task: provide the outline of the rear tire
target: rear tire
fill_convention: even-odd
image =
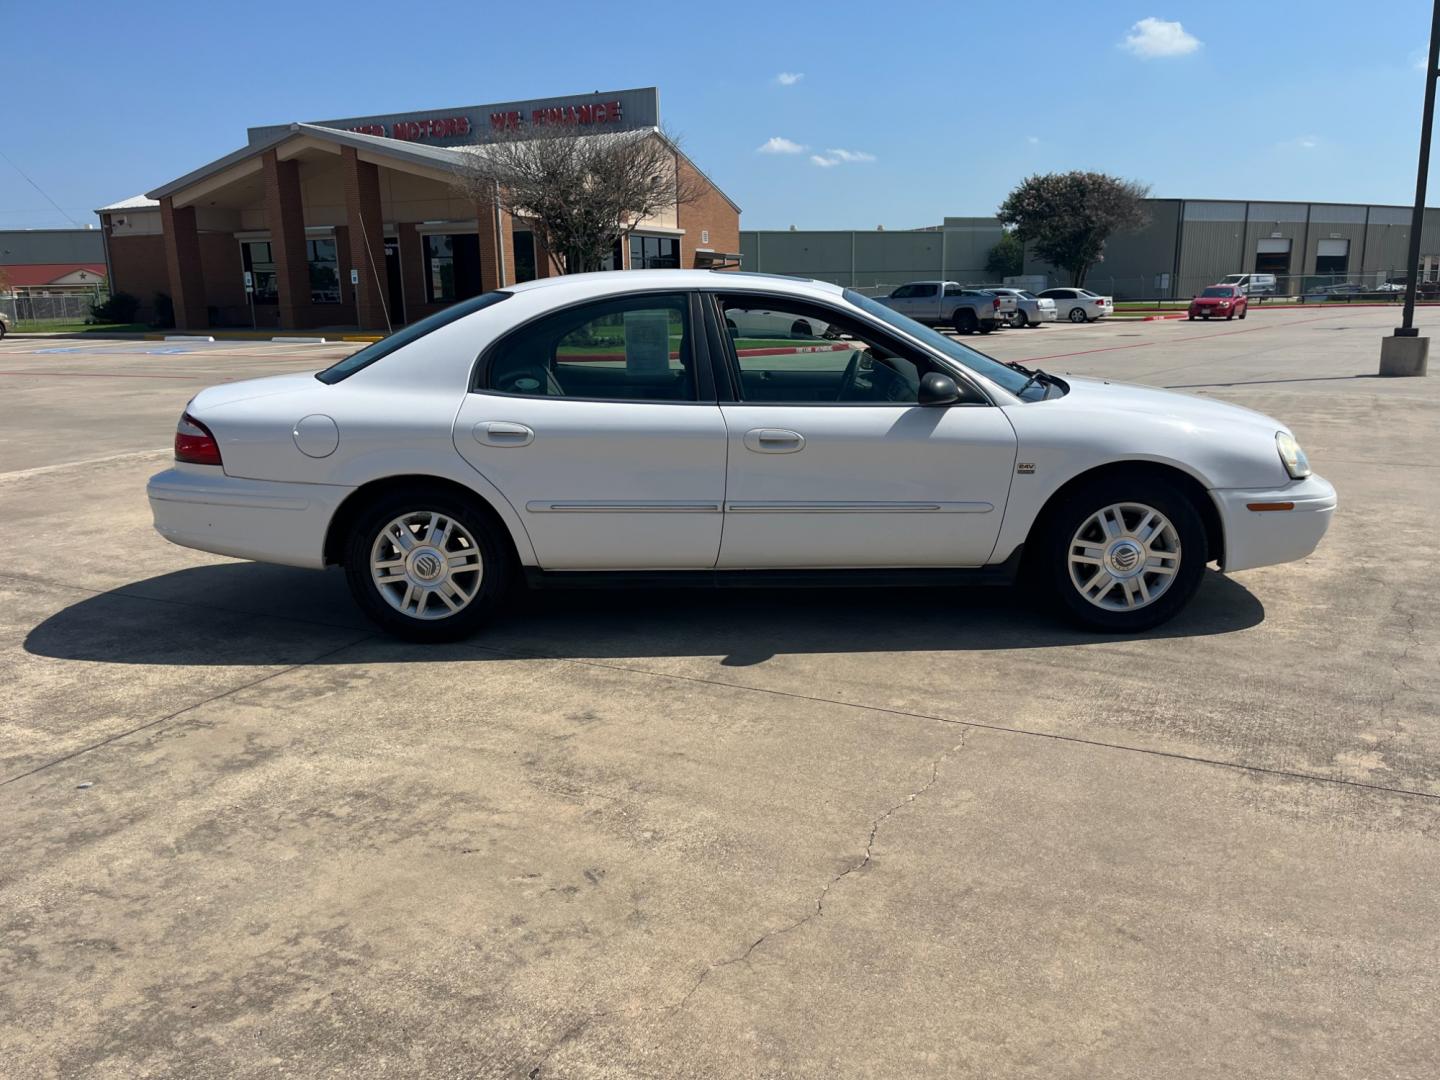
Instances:
[[[1205,528],[1198,512],[1184,492],[1163,480],[1139,474],[1116,474],[1096,479],[1068,494],[1047,516],[1039,545],[1039,577],[1047,584],[1061,613],[1069,620],[1089,629],[1113,633],[1132,633],[1149,629],[1172,618],[1186,605],[1198,587],[1209,558]]]
[[[359,608],[385,631],[403,639],[420,642],[452,641],[469,635],[495,613],[515,575],[510,549],[493,518],[470,500],[442,488],[420,488],[383,495],[358,515],[346,540],[343,559],[348,583]]]
[[[1244,320],[1248,314],[1248,306],[1242,310],[1239,316],[1240,320]]]
[[[967,335],[980,328],[977,316],[971,311],[963,308],[955,313],[952,324],[957,333]]]
[[[1070,322],[1078,324],[1088,322],[1088,317],[1083,308],[1076,307],[1071,309],[1068,317]]]
[[[1022,310],[1016,310],[1014,317],[1014,327],[1018,329],[1023,329],[1030,325],[1027,314]]]

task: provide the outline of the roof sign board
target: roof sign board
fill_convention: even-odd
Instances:
[[[659,126],[658,88],[648,87],[552,98],[532,99],[436,110],[312,121],[315,126],[437,146],[455,146],[487,141],[507,132],[532,130],[544,127],[574,127],[578,132],[625,131]],[[250,145],[263,142],[289,129],[287,124],[248,128],[247,134]]]

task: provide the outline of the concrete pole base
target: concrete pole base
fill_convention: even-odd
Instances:
[[[1379,375],[1401,377],[1427,375],[1429,339],[1424,337],[1407,337],[1387,336],[1382,341]]]

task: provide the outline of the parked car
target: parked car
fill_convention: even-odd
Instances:
[[[1009,323],[1017,329],[1057,320],[1054,300],[1038,297],[1032,292],[1007,286],[980,285],[967,287],[980,289],[1002,296],[1009,296],[1016,300],[1016,310],[1009,316]]]
[[[1139,632],[1175,615],[1194,593],[1210,560],[1231,571],[1303,558],[1321,541],[1337,501],[1332,486],[1314,474],[1290,431],[1278,421],[1216,400],[1003,364],[854,291],[819,282],[695,269],[568,275],[528,282],[457,303],[319,371],[227,383],[202,390],[186,406],[175,431],[175,465],[151,478],[147,490],[157,531],[171,542],[225,555],[308,568],[342,565],[358,606],[395,635],[429,641],[459,638],[499,611],[510,585],[727,585],[1007,583],[1023,576],[1044,586],[1071,619],[1102,631]],[[767,342],[737,342],[723,328],[754,310],[823,322],[841,335],[798,341],[786,330]]]
[[[2,340],[9,331],[11,324],[10,317],[4,312],[0,312],[0,340]]]
[[[1389,279],[1377,285],[1374,291],[1385,293],[1402,293],[1406,291],[1407,285],[1405,279]]]
[[[1263,273],[1238,273],[1225,276],[1219,284],[1237,287],[1246,295],[1261,298],[1274,295],[1276,291],[1277,281],[1275,274]]]
[[[1113,298],[1098,295],[1083,288],[1067,287],[1048,289],[1037,294],[1039,298],[1054,300],[1058,317],[1064,317],[1075,324],[1098,320],[1114,313]]]
[[[1352,282],[1342,282],[1319,288],[1313,291],[1318,294],[1337,297],[1344,296],[1354,296],[1368,292],[1363,286]]]
[[[933,280],[911,282],[896,288],[888,297],[878,298],[879,302],[919,322],[929,325],[948,325],[963,335],[975,332],[987,334],[1005,324],[1016,309],[1015,299],[987,291],[962,287],[958,282]]]
[[[1228,320],[1235,318],[1245,319],[1248,312],[1248,299],[1238,286],[1228,285],[1215,285],[1204,288],[1189,304],[1187,317],[1190,321],[1199,318],[1206,319],[1223,317]]]

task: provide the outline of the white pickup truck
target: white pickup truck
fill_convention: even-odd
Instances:
[[[962,334],[976,332],[986,334],[1008,322],[1017,309],[1015,296],[997,294],[984,290],[964,287],[953,281],[929,280],[907,283],[897,288],[887,297],[876,297],[877,301],[919,322],[934,325],[949,325]]]

